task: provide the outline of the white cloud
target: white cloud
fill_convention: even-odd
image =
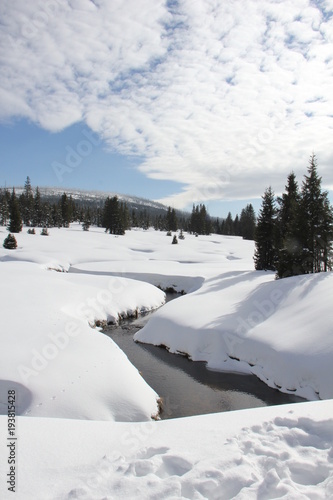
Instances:
[[[176,180],[184,184],[184,190],[163,200],[181,207],[193,200],[252,198],[261,195],[267,185],[272,184],[276,191],[282,190],[291,169],[303,174],[310,154],[315,150],[320,164],[320,171],[328,185],[333,186],[331,142],[333,123],[332,69],[333,61],[333,24],[330,1],[315,4],[309,0],[277,1],[270,0],[233,2],[218,0],[178,0],[167,5],[163,0],[70,0],[46,0],[43,4],[36,1],[4,0],[0,7],[2,26],[0,38],[1,57],[0,107],[2,120],[17,116],[27,117],[46,129],[57,131],[82,119],[113,148],[123,154],[135,154],[145,158],[140,169],[152,178]]]

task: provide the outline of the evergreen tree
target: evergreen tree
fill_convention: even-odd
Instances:
[[[286,188],[286,192],[278,200],[279,207],[277,217],[277,230],[276,234],[278,251],[277,274],[278,278],[286,277],[296,275],[302,273],[302,245],[299,221],[300,217],[300,196],[295,174],[292,172],[288,177]]]
[[[65,227],[69,227],[72,218],[72,214],[73,206],[71,196],[69,199],[66,193],[63,193],[60,203],[62,221],[62,225]]]
[[[231,212],[229,212],[226,219],[225,218],[224,229],[223,227],[224,231],[223,234],[228,235],[233,235],[233,224],[234,224]]]
[[[85,212],[84,217],[83,215],[83,220],[82,229],[85,231],[89,231],[90,226],[91,222],[91,217],[89,207]]]
[[[125,202],[121,202],[119,207],[120,213],[121,225],[124,231],[130,228],[131,227],[130,222],[130,217],[128,207],[126,203]]]
[[[241,212],[240,221],[240,234],[244,239],[249,240],[254,240],[255,234],[256,221],[256,217],[254,209],[252,204],[248,204]]]
[[[198,206],[193,205],[191,217],[189,225],[190,232],[193,233],[204,235],[204,234],[208,235],[211,231],[211,221],[204,204],[196,205]]]
[[[190,222],[189,227],[190,227],[190,231],[191,233],[195,233],[197,232],[199,216],[199,207],[193,204]]]
[[[21,210],[23,221],[26,226],[30,226],[32,224],[34,208],[34,198],[30,180],[29,176],[28,176],[25,183],[23,192],[20,197]]]
[[[275,244],[275,223],[276,211],[274,194],[270,186],[266,190],[262,198],[262,204],[259,212],[256,230],[255,233],[255,253],[254,258],[256,270],[275,270],[277,258]]]
[[[304,273],[313,273],[322,271],[326,271],[331,268],[331,262],[330,257],[333,232],[333,218],[332,209],[328,200],[328,193],[321,190],[321,177],[319,177],[317,170],[317,162],[314,153],[309,159],[308,175],[306,175],[302,185],[301,200],[301,215],[300,220],[302,232],[302,245],[303,249],[302,264]]]
[[[0,225],[5,226],[7,226],[7,223],[9,219],[10,214],[9,210],[10,202],[10,198],[11,196],[9,191],[5,188],[6,189],[0,189]]]
[[[51,208],[51,218],[52,224],[50,224],[54,227],[58,227],[58,228],[62,227],[62,219],[61,210],[59,204],[56,204],[54,203]]]
[[[234,220],[233,229],[233,235],[240,236],[241,236],[240,218],[239,217],[237,213],[236,216]]]
[[[10,217],[8,229],[11,233],[19,233],[22,229],[22,221],[19,204],[18,200],[15,193],[15,189],[13,188],[9,207]]]
[[[17,247],[17,242],[15,236],[11,234],[8,234],[8,235],[5,239],[3,243],[3,247],[7,249],[16,249]]]
[[[125,227],[123,222],[120,208],[120,204],[117,196],[111,197],[113,198],[108,197],[105,202],[103,214],[103,227],[105,227],[106,232],[110,231],[110,234],[122,235],[125,234]]]
[[[171,208],[169,205],[166,219],[166,229],[169,231],[177,231],[178,227],[178,223],[175,208],[171,209]]]
[[[32,221],[32,225],[37,227],[41,227],[43,224],[42,225],[43,214],[41,198],[39,188],[37,187],[35,192],[34,203],[34,208]]]

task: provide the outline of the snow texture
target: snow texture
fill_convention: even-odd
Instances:
[[[333,405],[332,400],[255,409],[156,422],[133,423],[84,421],[80,420],[28,418],[18,417],[20,455],[18,492],[12,497],[4,491],[4,499],[15,497],[21,500],[66,500],[139,499],[181,499],[248,500],[282,498],[289,500],[333,498]],[[0,417],[0,440],[5,443],[6,417]]]
[[[0,491],[0,498],[13,498],[6,485],[7,391],[15,388],[17,395],[17,431],[19,451],[19,478],[15,497],[19,499],[95,499],[142,498],[236,499],[267,498],[333,498],[333,433],[332,404],[333,346],[332,273],[297,277],[276,281],[273,274],[253,271],[253,243],[236,237],[186,235],[186,239],[174,246],[163,232],[132,230],[122,237],[111,236],[96,228],[84,233],[78,224],[68,229],[51,229],[48,237],[23,233],[17,234],[18,250],[0,249],[0,354]],[[155,422],[150,419],[157,411],[157,395],[145,382],[137,370],[111,339],[103,335],[96,323],[106,321],[117,322],[122,317],[157,308],[166,301],[163,290],[170,287],[187,294],[156,311],[143,330],[136,334],[136,340],[165,345],[173,352],[187,352],[193,360],[205,360],[210,369],[238,371],[255,374],[269,385],[313,400],[326,399],[321,401]],[[0,238],[4,239],[8,231],[0,227]]]

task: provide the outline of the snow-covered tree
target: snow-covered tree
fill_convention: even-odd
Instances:
[[[8,234],[8,235],[5,239],[3,243],[3,247],[7,249],[16,249],[17,247],[17,242],[15,236],[11,234]]]

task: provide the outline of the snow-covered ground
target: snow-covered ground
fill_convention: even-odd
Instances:
[[[290,500],[333,498],[333,401],[323,401],[312,403],[302,403],[155,422],[129,423],[57,419],[18,418],[18,486],[16,495],[4,491],[4,465],[7,455],[4,449],[6,441],[6,417],[1,417],[0,446],[2,499],[18,498],[24,500],[111,500],[126,499],[151,500],[167,498],[228,500],[232,499],[245,500],[282,498]]]
[[[234,237],[188,235],[175,246],[163,232],[132,230],[122,237],[114,237],[95,227],[84,233],[78,224],[68,229],[50,229],[50,236],[28,235],[25,230],[17,235],[18,249],[10,251],[0,248],[0,358],[0,455],[0,498],[12,498],[6,483],[8,449],[6,445],[7,429],[7,390],[16,390],[18,460],[17,499],[77,498],[87,499],[150,498],[329,498],[333,496],[333,402],[333,344],[332,273],[291,278],[275,282],[274,273],[253,272],[253,243]],[[158,422],[150,420],[157,411],[157,395],[147,384],[119,348],[95,326],[96,321],[117,321],[119,317],[159,307],[166,300],[162,289],[172,287],[188,294],[162,307],[136,336],[136,340],[166,345],[173,352],[186,352],[195,360],[205,360],[210,368],[254,373],[268,384],[310,399],[327,399],[322,401]],[[0,241],[8,232],[0,227]]]

